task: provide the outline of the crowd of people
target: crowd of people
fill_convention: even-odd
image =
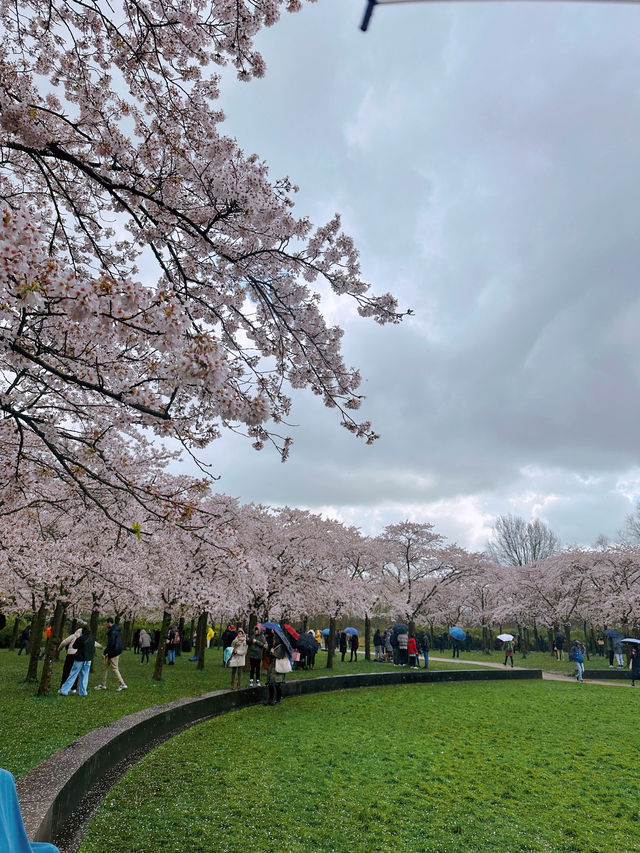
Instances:
[[[300,634],[288,625],[282,627],[276,623],[257,623],[249,636],[242,627],[230,623],[222,634],[223,666],[230,668],[230,689],[240,689],[248,659],[249,687],[267,686],[266,704],[279,704],[282,698],[282,686],[286,673],[298,668],[313,668],[316,654],[323,640],[328,644],[328,631],[310,630]],[[410,632],[407,626],[401,623],[382,631],[376,630],[373,638],[374,660],[417,669],[428,669],[432,637],[425,631]],[[74,693],[86,697],[90,670],[96,647],[102,649],[84,621],[76,620],[74,631],[61,641],[58,652],[66,651],[59,692],[62,697]],[[143,627],[134,632],[132,640],[134,653],[140,654],[140,665],[148,664],[150,654],[162,648],[168,665],[173,665],[180,650],[192,650],[196,636],[185,642],[175,624],[170,626],[164,640],[159,629],[150,631]],[[106,645],[102,654],[101,680],[93,689],[106,690],[110,673],[118,684],[117,691],[127,690],[127,686],[119,670],[119,659],[124,647],[121,626],[110,617],[106,621]],[[623,657],[623,643],[619,631],[604,632],[603,640],[597,644],[597,653],[609,655],[609,668],[630,668],[633,687],[640,676],[640,643],[627,643],[627,662]],[[358,662],[359,633],[352,628],[336,631],[334,648],[340,653],[342,663],[350,651],[349,662]],[[580,640],[573,640],[568,656],[575,665],[575,676],[578,682],[583,682],[586,647]],[[453,656],[457,658],[464,642],[467,649],[471,638],[457,640],[444,633],[436,637],[436,646],[444,648],[445,639],[451,647]],[[505,666],[514,666],[514,652],[518,645],[517,636],[511,641],[506,637],[502,645]],[[28,625],[18,633],[18,655],[29,651],[30,629]],[[554,655],[559,661],[564,659],[564,634],[557,632],[553,642]],[[215,630],[209,625],[206,636],[207,648],[215,637]],[[189,660],[198,660],[196,654]]]

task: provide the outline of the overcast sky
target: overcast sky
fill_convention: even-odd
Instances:
[[[605,3],[421,3],[376,8],[368,34],[358,31],[365,0],[321,0],[263,33],[257,43],[267,63],[266,79],[242,85],[229,78],[222,100],[227,133],[268,161],[273,179],[287,174],[300,187],[295,210],[321,224],[337,210],[360,249],[364,274],[379,292],[391,291],[416,314],[392,329],[358,318],[346,301],[328,304],[331,319],[344,327],[346,361],[362,369],[366,399],[361,412],[382,436],[371,448],[348,434],[312,394],[300,394],[292,419],[294,447],[286,465],[269,449],[257,454],[246,441],[229,437],[214,443],[205,456],[222,476],[217,488],[242,500],[301,506],[335,516],[372,534],[403,518],[432,522],[449,540],[471,549],[483,549],[497,514],[539,516],[568,544],[592,544],[599,533],[614,538],[640,493],[640,288],[640,6]]]

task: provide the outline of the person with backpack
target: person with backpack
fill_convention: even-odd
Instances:
[[[514,654],[513,645],[513,641],[506,641],[503,645],[503,649],[505,653],[504,665],[506,666],[509,659],[512,669],[514,665],[513,660]]]
[[[107,633],[107,644],[103,656],[104,668],[102,682],[95,687],[96,690],[106,690],[108,674],[111,670],[119,682],[118,691],[126,690],[127,686],[119,671],[119,658],[123,650],[123,645],[122,634],[120,626],[114,623],[113,619],[109,617],[106,621]]]
[[[165,643],[167,660],[169,665],[174,665],[175,661],[176,651],[180,643],[180,637],[177,626],[173,625],[169,629]]]

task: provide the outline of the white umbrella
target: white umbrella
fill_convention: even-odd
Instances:
[[[497,639],[504,642],[511,641],[514,639],[514,635],[507,633],[503,633],[499,635],[497,635]]]
[[[640,639],[632,638],[624,638],[620,641],[624,643],[640,644]]]

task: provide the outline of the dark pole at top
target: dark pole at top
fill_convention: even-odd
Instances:
[[[371,18],[373,13],[374,8],[377,4],[378,0],[367,0],[367,4],[362,21],[360,28],[363,32],[366,32]]]

